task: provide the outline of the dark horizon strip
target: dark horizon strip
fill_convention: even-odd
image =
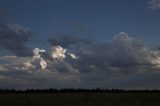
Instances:
[[[8,89],[0,89],[0,94],[5,93],[160,93],[160,90],[155,90],[157,89],[153,90],[147,90],[149,89],[144,90],[130,89],[131,90],[119,89],[103,89],[99,88],[93,89],[86,89],[80,88],[76,89],[72,88],[67,88],[59,89],[51,88],[49,89],[28,89],[24,90]]]

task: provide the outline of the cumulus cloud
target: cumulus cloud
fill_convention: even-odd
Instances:
[[[0,24],[0,47],[4,49],[8,50],[18,56],[26,56],[31,55],[32,52],[31,51],[29,48],[29,47],[26,46],[26,44],[30,39],[32,34],[31,33],[28,28],[22,26],[18,24],[10,24],[10,23],[6,25],[4,24]]]
[[[66,58],[65,53],[66,53],[66,49],[62,48],[64,47],[58,46],[54,46],[52,49],[52,51],[51,55],[53,59],[62,59]]]
[[[159,60],[160,54],[159,50],[152,50],[147,47],[143,42],[132,37],[129,37],[128,34],[124,33],[125,32],[120,32],[119,34],[114,37],[112,42],[100,43],[95,43],[94,41],[90,40],[83,40],[77,37],[77,38],[76,42],[78,42],[79,46],[75,46],[77,47],[76,52],[79,58],[75,62],[77,63],[72,63],[80,72],[84,73],[96,71],[94,72],[104,72],[108,74],[127,73],[139,73],[140,69],[148,71],[147,70],[147,68],[145,69],[145,66],[155,67],[159,66]],[[72,45],[71,47],[67,46],[70,50],[75,50],[73,46],[77,45],[77,43],[67,43],[68,45]],[[64,38],[62,37],[58,37],[59,44],[66,42]],[[74,59],[74,55],[68,54],[69,55]],[[54,41],[56,38],[53,40],[53,38],[51,39]],[[85,43],[84,45],[84,41],[86,41]],[[72,38],[72,37],[73,36],[69,37]]]
[[[144,42],[141,41],[132,37],[128,36],[128,34],[123,32],[121,32],[115,36],[111,42],[106,42],[102,43],[100,42],[95,42],[91,40],[83,40],[77,37],[77,39],[79,40],[75,41],[79,43],[66,43],[70,46],[66,46],[71,50],[75,51],[79,58],[73,62],[67,60],[67,62],[71,63],[73,67],[79,71],[79,77],[81,82],[86,81],[88,82],[97,80],[98,81],[102,81],[111,77],[122,76],[124,77],[130,75],[140,75],[146,73],[158,73],[159,71],[158,72],[160,65],[160,51],[158,50],[153,50],[147,47]],[[60,44],[67,41],[62,37],[58,37],[59,44]],[[74,58],[74,56],[68,53],[70,57]],[[74,47],[78,48],[76,49],[76,51]],[[86,41],[85,43],[84,45],[84,41]],[[78,44],[79,46],[76,45]]]
[[[69,56],[73,59],[78,59],[78,55],[77,57],[76,55],[72,53],[68,53]]]
[[[149,4],[149,8],[152,9],[160,9],[160,0],[151,0],[147,3]]]
[[[42,58],[40,60],[40,64],[43,71],[47,66],[47,62]]]
[[[63,84],[67,81],[71,83],[72,82],[76,82],[81,87],[87,86],[88,87],[97,87],[100,83],[107,86],[112,86],[117,83],[124,79],[124,80],[128,79],[132,80],[131,83],[135,84],[134,83],[135,79],[128,78],[134,76],[139,77],[141,76],[147,79],[148,74],[159,74],[160,64],[160,50],[153,50],[147,47],[143,42],[132,37],[128,36],[128,33],[121,32],[115,36],[111,42],[103,42],[105,43],[91,41],[78,38],[79,45],[76,50],[73,46],[78,44],[76,43],[71,46],[67,46],[67,48],[63,47],[59,45],[54,45],[48,50],[37,48],[33,49],[33,57],[4,56],[0,57],[1,62],[2,61],[7,64],[0,64],[0,74],[7,78],[17,78],[22,79],[26,81],[39,83],[47,81],[48,87],[51,87],[49,82],[56,82]],[[111,82],[115,83],[112,85]],[[93,85],[88,86],[92,83]],[[86,42],[84,45],[84,40]],[[52,58],[47,58],[50,56]],[[129,82],[126,82],[127,85]],[[126,87],[125,82],[124,86]],[[49,55],[48,57],[45,55]],[[59,40],[62,41],[66,40]],[[32,86],[34,85],[29,85]]]
[[[33,63],[36,63],[34,64],[38,63],[38,65],[40,65],[42,70],[44,70],[47,66],[47,62],[41,57],[41,53],[45,52],[45,50],[37,48],[36,47],[33,51],[34,56],[33,57]]]
[[[117,74],[118,73],[122,74],[131,73],[138,73],[140,69],[148,71],[148,69],[143,66],[146,66],[155,67],[160,65],[159,62],[160,53],[158,50],[154,51],[146,47],[144,43],[138,40],[128,36],[126,33],[122,32],[115,36],[112,42],[108,43],[96,43],[93,45],[87,45],[84,47],[79,49],[79,53],[78,51],[80,57],[77,61],[78,67],[80,71],[85,73],[88,72],[94,72],[92,71],[100,72],[104,72],[108,74],[113,74],[113,73]]]
[[[58,81],[62,82],[71,81],[71,82],[80,79],[78,78],[79,72],[71,63],[67,62],[64,57],[63,55],[65,55],[66,59],[69,58],[69,54],[68,56],[67,53],[64,52],[65,49],[59,46],[55,46],[53,50],[52,47],[50,51],[45,51],[44,49],[35,48],[33,51],[33,57],[26,57],[8,56],[4,56],[0,57],[0,59],[3,63],[0,64],[0,73],[3,77],[4,78],[8,78],[1,81],[4,82],[8,80],[7,79],[18,79],[26,81],[28,81],[31,85],[33,81],[34,82],[40,83],[39,80],[41,80],[46,81],[44,80],[51,81]],[[56,55],[56,57],[51,59],[45,58],[46,57],[42,54],[45,54],[45,52],[49,52],[51,51],[52,52],[47,54],[51,54],[51,53]],[[26,83],[22,83],[22,85],[24,84]]]

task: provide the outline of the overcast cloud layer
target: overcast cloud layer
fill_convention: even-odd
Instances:
[[[111,88],[135,88],[145,89],[160,88],[156,83],[160,80],[158,76],[160,67],[160,50],[152,50],[149,48],[141,41],[131,37],[127,33],[121,32],[115,36],[111,42],[102,43],[93,41],[92,39],[75,37],[76,36],[61,36],[53,37],[48,40],[51,45],[49,50],[45,52],[45,48],[38,48],[33,51],[26,47],[26,43],[28,42],[30,35],[29,30],[20,25],[12,24],[8,24],[7,26],[1,25],[0,35],[1,39],[0,46],[4,49],[6,49],[14,53],[15,55],[0,56],[1,65],[0,63],[0,88],[16,88],[20,89],[27,88],[45,88],[56,87],[54,88],[71,87],[96,88],[96,87]],[[28,56],[31,52],[33,56]]]

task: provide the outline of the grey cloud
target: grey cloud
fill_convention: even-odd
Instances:
[[[32,35],[28,28],[21,26],[17,24],[11,24],[3,25],[5,24],[0,24],[0,47],[8,50],[11,52],[12,52],[18,56],[26,56],[31,55],[31,51],[29,47],[26,46],[26,44],[30,39]]]
[[[28,71],[30,70],[22,70],[22,68],[23,66],[16,64],[18,65],[6,65],[3,67],[7,69],[7,71],[6,71],[2,69],[0,72],[0,81],[1,83],[0,88],[14,88],[19,89],[36,88],[49,88],[53,87],[56,88],[60,86],[64,87],[69,86],[71,86],[72,82],[76,82],[77,84],[77,77],[76,73],[73,73],[73,72],[69,70],[65,72],[61,70],[56,70],[57,72],[54,71],[54,69],[50,70],[41,71],[36,69]],[[66,69],[67,66],[63,68]],[[20,68],[17,68],[18,67]]]
[[[111,77],[122,76],[135,75],[140,75],[146,73],[158,72],[159,68],[158,67],[160,63],[159,56],[160,58],[160,54],[159,50],[152,50],[147,47],[142,41],[136,39],[129,36],[125,33],[124,32],[120,32],[119,34],[115,36],[111,42],[108,42],[104,43],[92,41],[92,39],[88,40],[84,43],[85,38],[79,39],[81,38],[76,37],[76,40],[72,42],[68,42],[68,40],[65,40],[65,37],[58,37],[59,41],[56,45],[67,45],[66,47],[72,50],[74,46],[77,47],[76,52],[75,50],[77,57],[78,55],[79,59],[72,61],[67,58],[66,57],[65,62],[70,63],[73,67],[79,71],[79,77],[81,82],[79,83],[88,82],[102,82],[107,79],[109,80]],[[69,37],[71,41],[75,39],[71,40],[72,36],[66,36],[66,38]],[[77,44],[81,44],[78,47]],[[54,39],[52,42],[56,39],[54,37]],[[72,47],[69,46],[72,45]]]
[[[137,66],[146,65],[153,65],[156,58],[154,58],[160,54],[156,55],[157,54],[155,53],[159,51],[152,51],[149,49],[140,41],[130,37],[125,33],[122,32],[114,38],[112,42],[108,43],[98,43],[91,45],[88,46],[88,45],[84,47],[79,50],[78,54],[81,58],[79,59],[78,64],[81,66],[79,67],[83,67],[85,66],[89,68],[90,65],[92,65],[96,67],[102,68],[103,70],[109,67],[125,68],[129,67],[129,68]],[[90,71],[92,71],[91,69]]]
[[[41,55],[43,59],[47,62],[47,67],[45,70],[41,70],[35,67],[32,63],[32,57],[26,57],[6,56],[0,57],[0,61],[11,61],[15,63],[15,64],[0,65],[0,73],[2,78],[3,84],[6,79],[21,79],[28,83],[23,83],[24,86],[32,87],[36,88],[37,87],[43,88],[44,87],[75,87],[74,85],[76,84],[76,87],[96,88],[96,87],[111,88],[115,87],[118,88],[143,88],[143,86],[150,88],[155,87],[160,88],[160,86],[155,85],[159,80],[158,76],[160,72],[160,50],[154,50],[150,49],[141,41],[129,36],[125,32],[121,32],[115,36],[111,42],[107,42],[103,43],[90,40],[85,40],[85,38],[71,37],[66,42],[64,37],[60,37],[57,44],[52,44],[52,46],[63,45],[67,45],[65,49],[72,51],[78,56],[78,59],[73,60],[67,54],[65,58],[55,59],[50,56],[50,51],[46,51],[45,55]],[[156,75],[157,82],[151,78]],[[70,42],[73,38],[78,40]],[[73,48],[77,46],[77,49]],[[146,80],[148,82],[142,82]]]
[[[57,46],[57,45],[67,48],[73,47],[73,48],[81,46],[81,45],[92,44],[93,42],[91,37],[80,38],[76,36],[72,35],[61,35],[53,37],[48,40],[51,45],[53,46]]]
[[[32,58],[28,57],[7,56],[6,56],[2,56],[0,59],[2,61],[7,61],[8,64],[0,64],[0,75],[1,75],[3,79],[0,79],[1,82],[4,83],[9,81],[9,82],[13,82],[11,83],[6,83],[6,85],[18,86],[14,81],[10,81],[11,79],[18,79],[20,85],[20,81],[19,80],[22,80],[22,85],[26,86],[27,84],[29,88],[35,86],[33,83],[38,83],[35,85],[39,86],[41,82],[49,82],[54,82],[59,81],[59,83],[77,81],[78,79],[79,72],[69,63],[68,63],[64,60],[57,60],[45,59],[47,62],[47,67],[45,70],[41,70],[40,68],[35,67],[33,63]],[[27,83],[23,83],[24,80]],[[42,57],[44,58],[43,55]],[[49,84],[48,87],[50,86]],[[15,83],[15,85],[13,84]],[[10,80],[7,80],[8,79]]]
[[[147,3],[149,4],[149,8],[152,9],[160,9],[160,0],[151,0]]]
[[[72,47],[78,44],[80,44],[80,46],[76,46],[77,48],[75,52],[79,57],[79,59],[75,60],[74,63],[68,59],[66,59],[66,62],[69,62],[81,72],[85,72],[84,73],[96,71],[97,72],[105,72],[109,74],[110,73],[116,72],[127,73],[133,73],[130,70],[143,66],[151,66],[149,67],[156,66],[160,62],[159,60],[160,52],[157,50],[154,51],[146,47],[144,43],[141,41],[134,38],[130,37],[125,33],[124,32],[120,32],[119,34],[114,37],[112,42],[100,43],[92,41],[92,39],[88,40],[89,39],[85,40],[85,38],[81,38],[70,36],[64,36],[52,38],[51,43],[57,42],[55,41],[59,42],[51,45],[61,45],[67,47],[72,50],[71,46],[72,44]],[[85,43],[83,42],[86,41]]]

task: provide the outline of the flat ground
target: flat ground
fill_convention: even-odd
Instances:
[[[91,92],[93,93],[6,93],[0,94],[0,106],[160,106],[160,93],[140,93],[142,92],[135,93],[131,92],[133,93],[128,92],[126,93],[121,92],[119,93],[95,93]]]

